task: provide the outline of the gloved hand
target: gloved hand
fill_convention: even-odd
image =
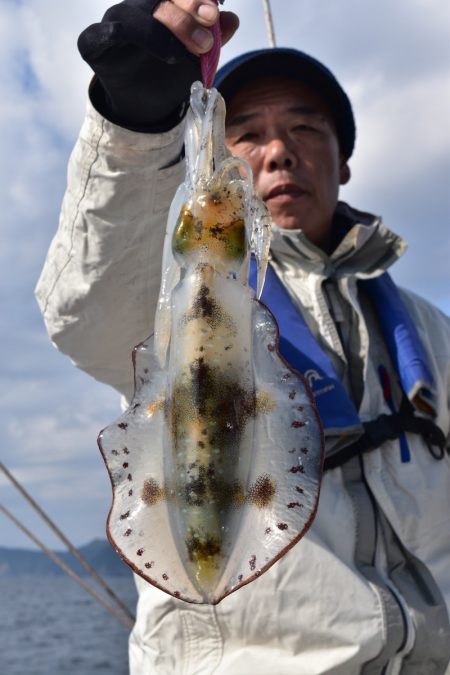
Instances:
[[[158,132],[170,129],[179,122],[185,111],[192,82],[201,78],[199,54],[208,51],[211,45],[208,41],[208,29],[217,19],[217,9],[213,0],[206,0],[216,13],[210,18],[204,18],[196,12],[202,4],[202,0],[188,3],[191,11],[183,10],[187,0],[125,0],[107,10],[101,22],[91,25],[82,32],[78,40],[78,47],[82,57],[92,68],[96,75],[89,93],[94,107],[110,121],[132,130]],[[221,23],[225,26],[224,42],[237,30],[238,18],[230,13],[221,13]],[[201,44],[195,41],[198,29],[206,40]]]

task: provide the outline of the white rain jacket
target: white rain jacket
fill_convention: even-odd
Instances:
[[[140,593],[136,624],[130,639],[131,675],[382,675],[442,675],[450,672],[450,631],[448,617],[450,602],[450,458],[435,460],[420,436],[407,434],[412,461],[402,464],[397,440],[324,474],[318,513],[312,528],[299,544],[256,581],[223,600],[218,606],[194,606],[177,600],[137,578]],[[61,220],[37,287],[37,296],[51,339],[77,366],[130,398],[133,379],[131,349],[151,333],[160,279],[161,254],[168,206],[175,190],[184,177],[184,163],[177,161],[182,145],[182,126],[162,134],[148,135],[125,130],[105,120],[89,105],[87,117],[71,158]],[[405,245],[377,219],[340,204],[340,211],[356,224],[330,258],[308,242],[301,232],[283,232],[275,228],[272,264],[335,365],[364,422],[388,411],[375,369],[380,357],[394,375],[368,301],[357,293],[356,278],[376,276],[402,254]],[[429,357],[438,390],[438,425],[449,435],[449,382],[450,326],[444,315],[421,299],[406,292],[403,296]],[[332,450],[337,439],[328,438],[327,448]]]

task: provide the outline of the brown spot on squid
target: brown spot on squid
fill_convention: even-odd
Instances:
[[[165,498],[165,492],[163,488],[161,488],[157,481],[152,478],[148,478],[145,482],[142,490],[141,497],[145,504],[149,506],[153,506]]]
[[[259,508],[264,508],[270,504],[274,496],[276,489],[275,481],[265,474],[258,477],[254,484],[250,487],[248,495],[248,500],[253,504]]]

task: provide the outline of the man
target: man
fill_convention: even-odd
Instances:
[[[275,223],[265,298],[279,320],[285,357],[309,375],[325,427],[327,460],[316,521],[304,539],[258,580],[225,599],[218,607],[186,605],[137,578],[140,593],[137,622],[129,643],[132,674],[227,674],[440,675],[450,672],[450,630],[448,612],[450,597],[450,461],[442,446],[449,430],[448,394],[450,335],[448,321],[425,301],[399,290],[382,273],[404,252],[404,243],[375,217],[338,202],[339,186],[350,180],[349,162],[355,139],[353,114],[346,94],[325,66],[293,49],[247,54],[224,67],[216,80],[228,104],[227,143],[233,153],[247,159],[253,168],[257,190],[267,203]],[[36,293],[52,339],[80,367],[129,398],[132,394],[131,348],[150,333],[160,281],[160,262],[167,210],[176,187],[183,179],[183,120],[190,83],[199,76],[198,56],[212,46],[208,30],[219,15],[213,0],[180,0],[159,3],[142,0],[128,0],[108,10],[102,22],[88,28],[80,38],[79,49],[97,73],[90,90],[91,104],[71,161],[61,221]],[[222,25],[226,38],[235,30],[237,18],[223,12]]]

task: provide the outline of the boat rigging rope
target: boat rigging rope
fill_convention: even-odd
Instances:
[[[270,4],[270,0],[263,0],[264,11],[268,35],[269,45],[272,49],[276,46],[276,42],[275,37],[273,19]]]
[[[133,621],[124,616],[123,612],[118,610],[111,604],[99,593],[85,582],[80,575],[75,572],[64,562],[60,556],[53,551],[49,549],[30,531],[0,503],[0,511],[6,516],[21,530],[39,547],[62,569],[81,586],[109,611],[123,624],[130,630],[133,628]]]
[[[0,469],[22,495],[47,524],[56,535],[68,548],[77,559],[87,572],[104,590],[127,617],[129,621],[134,622],[135,618],[133,614],[125,604],[114,592],[111,588],[70,541],[33,498],[4,465],[0,461]]]

